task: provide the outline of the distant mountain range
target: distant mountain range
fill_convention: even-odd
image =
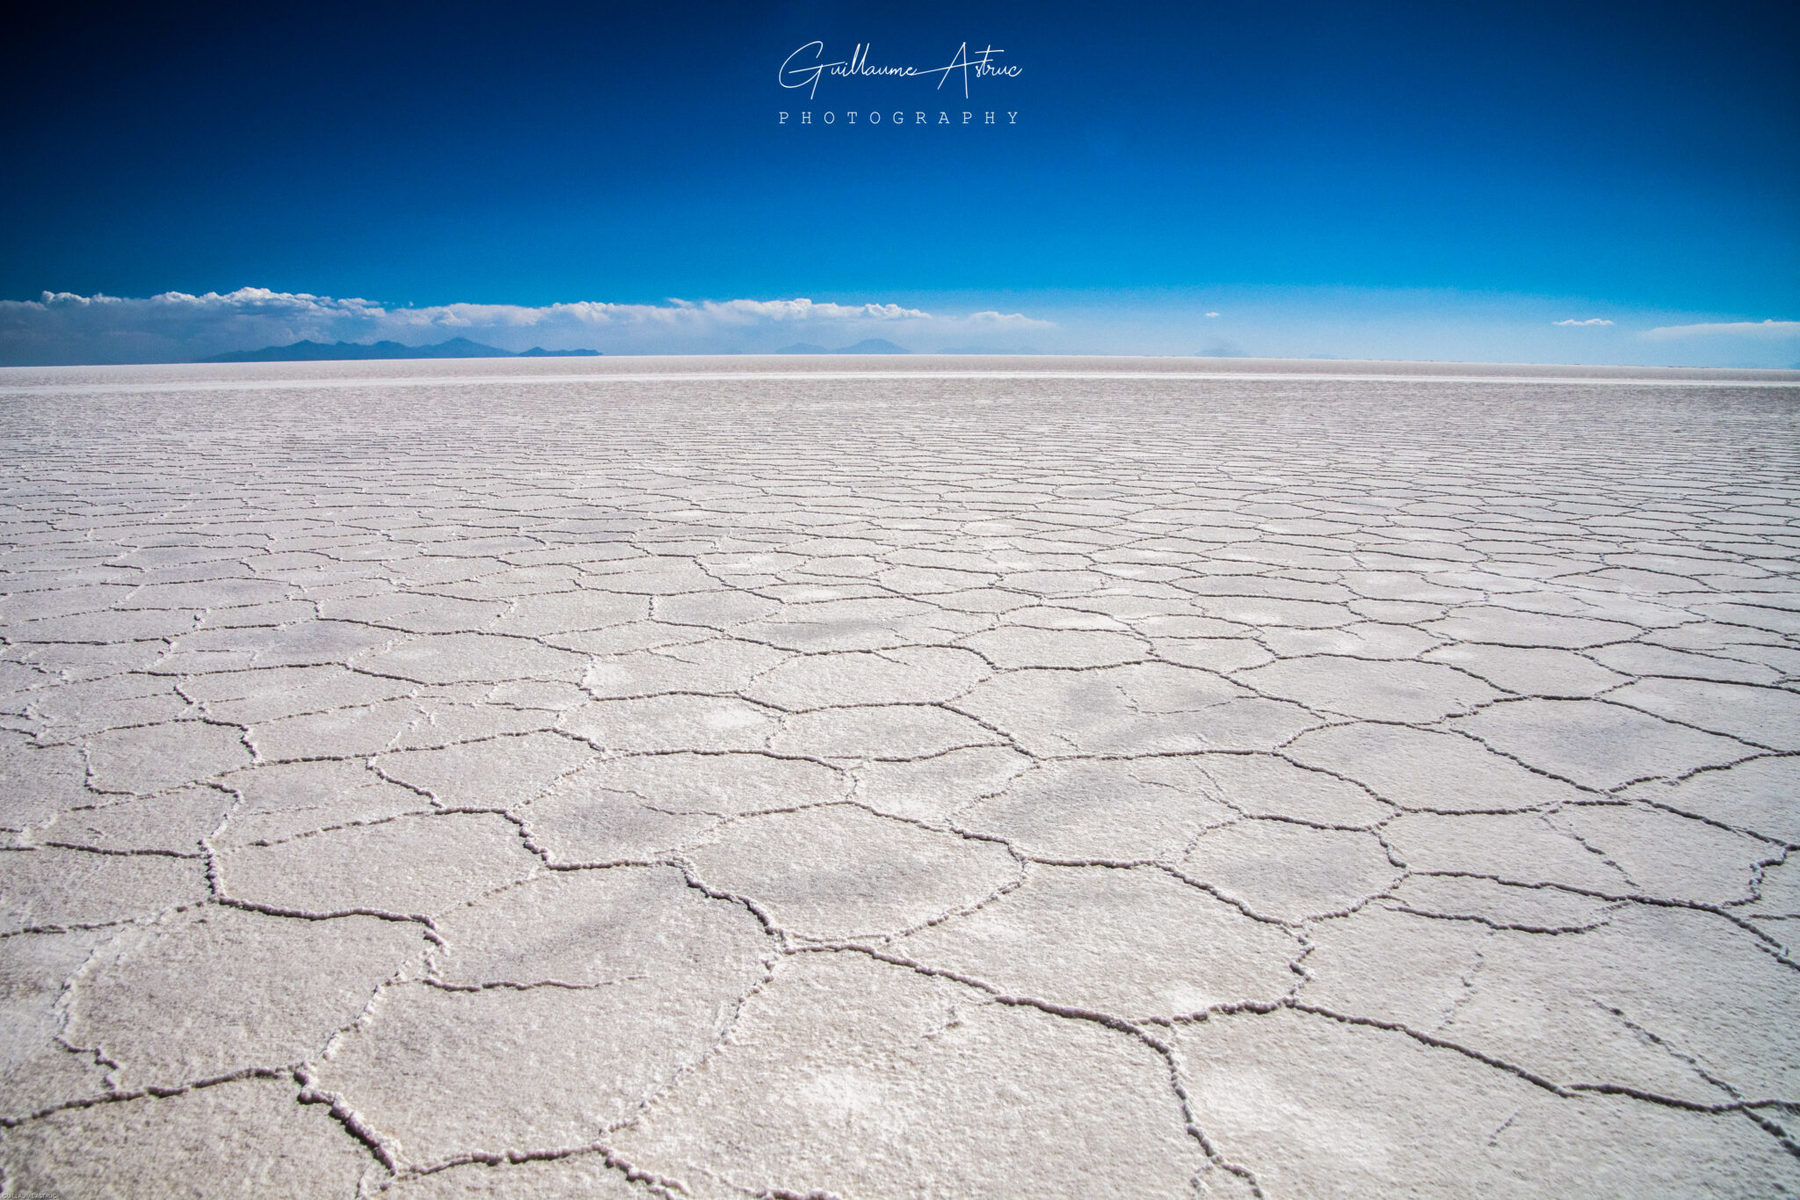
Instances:
[[[517,354],[459,337],[438,344],[422,346],[408,346],[388,339],[370,344],[343,342],[328,344],[306,340],[283,346],[270,346],[258,350],[236,351],[213,356],[200,361],[218,363],[241,362],[300,362],[342,360],[548,357],[577,356],[599,356],[601,352],[589,349],[548,350],[537,346]]]
[[[777,354],[905,354],[911,351],[887,340],[879,338],[871,338],[834,350],[829,350],[823,347],[808,343],[795,343],[777,350]]]

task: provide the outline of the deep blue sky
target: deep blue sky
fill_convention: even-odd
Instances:
[[[1576,317],[1616,312],[1622,321],[1800,319],[1800,5],[1786,4],[1256,3],[1024,4],[425,5],[36,8],[0,47],[7,119],[0,131],[0,300],[32,300],[45,290],[132,296],[258,287],[415,305],[790,297],[1029,312],[1171,313],[1250,296],[1338,317],[1440,294]],[[943,64],[961,41],[1003,48],[1019,79],[977,81],[973,103],[921,80],[824,80],[815,101],[775,85],[781,59],[813,37],[836,59],[867,41],[875,62]],[[1016,109],[1015,128],[797,126],[799,111]]]

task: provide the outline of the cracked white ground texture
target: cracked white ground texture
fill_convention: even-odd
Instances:
[[[13,371],[0,377],[6,468],[0,480],[0,771],[0,1149],[6,1196],[585,1197],[1772,1196],[1800,1192],[1800,860],[1800,385],[1767,379],[1346,376],[1041,361],[983,375],[928,359],[898,369],[632,361]]]

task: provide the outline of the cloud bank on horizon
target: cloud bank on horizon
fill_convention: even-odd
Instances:
[[[806,299],[695,301],[675,299],[659,305],[584,301],[536,306],[467,303],[401,308],[367,300],[244,287],[228,293],[167,292],[141,299],[47,291],[36,301],[0,301],[0,365],[96,364],[194,361],[222,353],[311,341],[328,343],[391,340],[416,347],[461,337],[512,352],[533,348],[598,350],[610,354],[771,352],[798,342],[832,348],[880,337],[914,350],[968,348],[1001,352],[1029,349],[1032,334],[1053,328],[1051,321],[992,310],[949,316],[892,303],[843,304]]]
[[[1524,296],[1493,305],[1448,293],[1395,294],[1377,290],[1338,294],[1291,289],[1244,295],[1216,309],[1207,297],[1037,296],[1024,303],[1034,315],[990,309],[956,313],[892,302],[842,303],[801,297],[631,303],[580,301],[535,306],[482,303],[399,306],[358,298],[245,287],[227,293],[170,291],[139,299],[48,291],[34,301],[0,300],[0,366],[180,362],[307,341],[431,345],[459,337],[514,353],[536,346],[553,350],[598,350],[609,355],[769,353],[798,345],[831,351],[876,338],[915,352],[1202,355],[1800,368],[1800,320],[1708,320],[1670,312],[1555,318],[1558,301]]]

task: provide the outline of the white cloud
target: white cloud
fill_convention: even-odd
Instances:
[[[989,310],[971,314],[965,319],[969,324],[991,327],[1024,328],[1050,328],[1053,322],[1028,317],[1019,313],[1001,313],[997,311]]]
[[[1575,319],[1571,318],[1553,322],[1556,326],[1571,327],[1609,326],[1614,324],[1613,320],[1601,318]]]
[[[1208,311],[1203,315],[1207,318],[1217,318],[1221,316],[1221,313],[1214,311]]]
[[[1019,314],[984,311],[962,316],[937,314],[893,303],[844,304],[807,299],[670,300],[661,305],[582,301],[536,306],[460,303],[419,307],[391,307],[371,300],[243,288],[227,293],[164,293],[143,299],[45,292],[38,301],[0,301],[0,363],[185,361],[221,353],[306,340],[367,342],[386,339],[419,346],[459,336],[514,352],[536,345],[552,349],[597,349],[607,353],[767,352],[798,341],[833,347],[879,336],[922,351],[977,330],[987,337],[1051,328],[1053,323]]]
[[[1766,319],[1760,322],[1738,322],[1706,323],[1656,327],[1645,332],[1644,337],[1660,339],[1692,337],[1725,336],[1764,338],[1787,338],[1800,337],[1800,321]]]

